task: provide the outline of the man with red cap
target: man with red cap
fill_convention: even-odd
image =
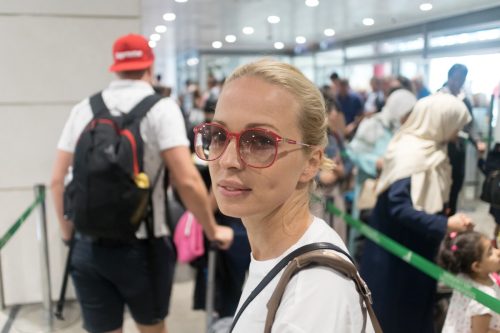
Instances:
[[[143,224],[132,241],[124,242],[110,241],[80,233],[78,227],[73,233],[74,225],[64,214],[63,199],[64,181],[70,167],[74,163],[75,150],[80,137],[94,117],[90,98],[86,98],[73,108],[59,140],[52,180],[52,193],[63,240],[69,242],[74,232],[71,274],[82,310],[84,327],[89,332],[122,332],[124,307],[127,306],[140,331],[144,333],[166,332],[165,319],[168,313],[175,261],[175,254],[167,234],[166,221],[165,193],[162,182],[153,180],[163,176],[162,162],[170,174],[170,178],[186,206],[202,225],[208,238],[219,243],[221,248],[229,248],[233,235],[230,228],[217,225],[213,216],[205,186],[191,159],[183,117],[179,108],[173,99],[163,98],[154,104],[140,122],[140,133],[143,143],[143,170],[153,185],[151,199],[152,203],[153,231],[147,233]],[[113,48],[113,63],[109,69],[119,77],[100,93],[105,106],[113,117],[127,114],[140,102],[155,92],[152,88],[154,55],[145,38],[140,35],[130,34],[116,39]],[[154,256],[150,250],[150,233],[154,233]]]

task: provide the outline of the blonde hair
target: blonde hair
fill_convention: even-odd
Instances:
[[[298,115],[298,123],[302,136],[302,141],[310,145],[324,148],[328,142],[327,135],[327,123],[325,101],[319,89],[294,66],[268,58],[265,58],[260,60],[240,66],[226,79],[225,84],[246,76],[252,76],[257,77],[271,84],[282,87],[293,95],[300,106],[300,111]],[[333,169],[334,164],[332,160],[323,155],[320,168],[324,170]]]

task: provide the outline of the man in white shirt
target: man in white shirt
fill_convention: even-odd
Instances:
[[[165,194],[162,183],[158,182],[153,190],[154,244],[154,255],[152,259],[144,225],[138,230],[135,240],[122,243],[89,237],[76,231],[74,248],[71,263],[73,280],[82,311],[85,329],[91,332],[111,332],[118,333],[122,331],[124,306],[126,305],[142,333],[166,333],[165,318],[167,314],[175,264],[175,257],[166,227]],[[191,211],[202,225],[208,238],[219,243],[221,248],[229,248],[233,236],[231,228],[217,225],[213,216],[205,186],[191,159],[183,117],[177,104],[171,98],[164,98],[155,104],[141,121],[140,132],[144,145],[143,165],[145,171],[152,183],[164,162],[172,181],[187,209]],[[109,69],[117,74],[118,80],[112,82],[102,93],[103,102],[113,116],[127,113],[146,97],[154,93],[152,86],[154,54],[146,39],[139,35],[129,34],[116,40],[113,47],[114,64]],[[52,193],[63,240],[69,242],[73,233],[73,223],[64,217],[63,208],[64,179],[72,163],[76,146],[81,133],[94,116],[87,97],[73,108],[59,141],[52,179]],[[163,176],[163,171],[157,176]]]

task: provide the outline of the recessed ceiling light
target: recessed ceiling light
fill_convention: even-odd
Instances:
[[[280,22],[280,17],[276,16],[272,15],[274,16],[268,16],[267,21],[272,24],[276,24]]]
[[[303,36],[297,36],[295,40],[297,42],[295,43],[302,44],[306,43],[306,38]]]
[[[155,27],[155,31],[158,33],[163,33],[167,31],[167,27],[164,25],[158,25]]]
[[[311,7],[315,7],[319,5],[319,1],[317,0],[306,0],[305,3],[306,6]]]
[[[156,41],[155,42],[160,40],[161,39],[161,35],[154,33],[156,34],[151,34],[150,36],[150,40],[152,41]]]
[[[184,3],[188,1],[189,0],[175,0],[175,2],[182,3]]]
[[[225,41],[229,43],[234,43],[236,40],[237,39],[235,35],[233,35],[229,34],[231,35],[226,35],[225,37]]]
[[[157,44],[155,41],[150,40],[148,43],[148,44],[151,48],[155,48]]]
[[[254,32],[254,28],[249,26],[247,26],[243,28],[242,31],[244,34],[249,35],[253,34]]]
[[[199,59],[195,57],[191,57],[193,58],[188,58],[186,62],[188,66],[194,66],[198,65],[199,61]]]
[[[432,10],[433,6],[431,3],[422,3],[419,7],[421,11],[427,11]]]
[[[163,19],[166,21],[174,21],[176,19],[176,15],[173,13],[172,13],[168,12],[170,13],[166,13],[163,15]]]
[[[284,43],[280,42],[275,42],[274,44],[274,48],[279,49],[283,49],[284,47]]]
[[[218,41],[214,41],[213,43],[212,41],[212,47],[216,49],[218,49],[222,47],[222,42]]]
[[[365,26],[370,26],[374,25],[375,22],[373,18],[364,18],[363,21],[362,21]]]
[[[335,35],[335,30],[330,28],[328,28],[324,30],[324,35],[330,37]]]

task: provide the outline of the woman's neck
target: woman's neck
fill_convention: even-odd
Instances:
[[[243,223],[246,227],[253,256],[256,260],[266,260],[278,257],[299,240],[304,234],[312,221],[312,216],[309,211],[309,203],[306,195],[295,198],[291,198],[271,212],[266,215],[242,218]]]

